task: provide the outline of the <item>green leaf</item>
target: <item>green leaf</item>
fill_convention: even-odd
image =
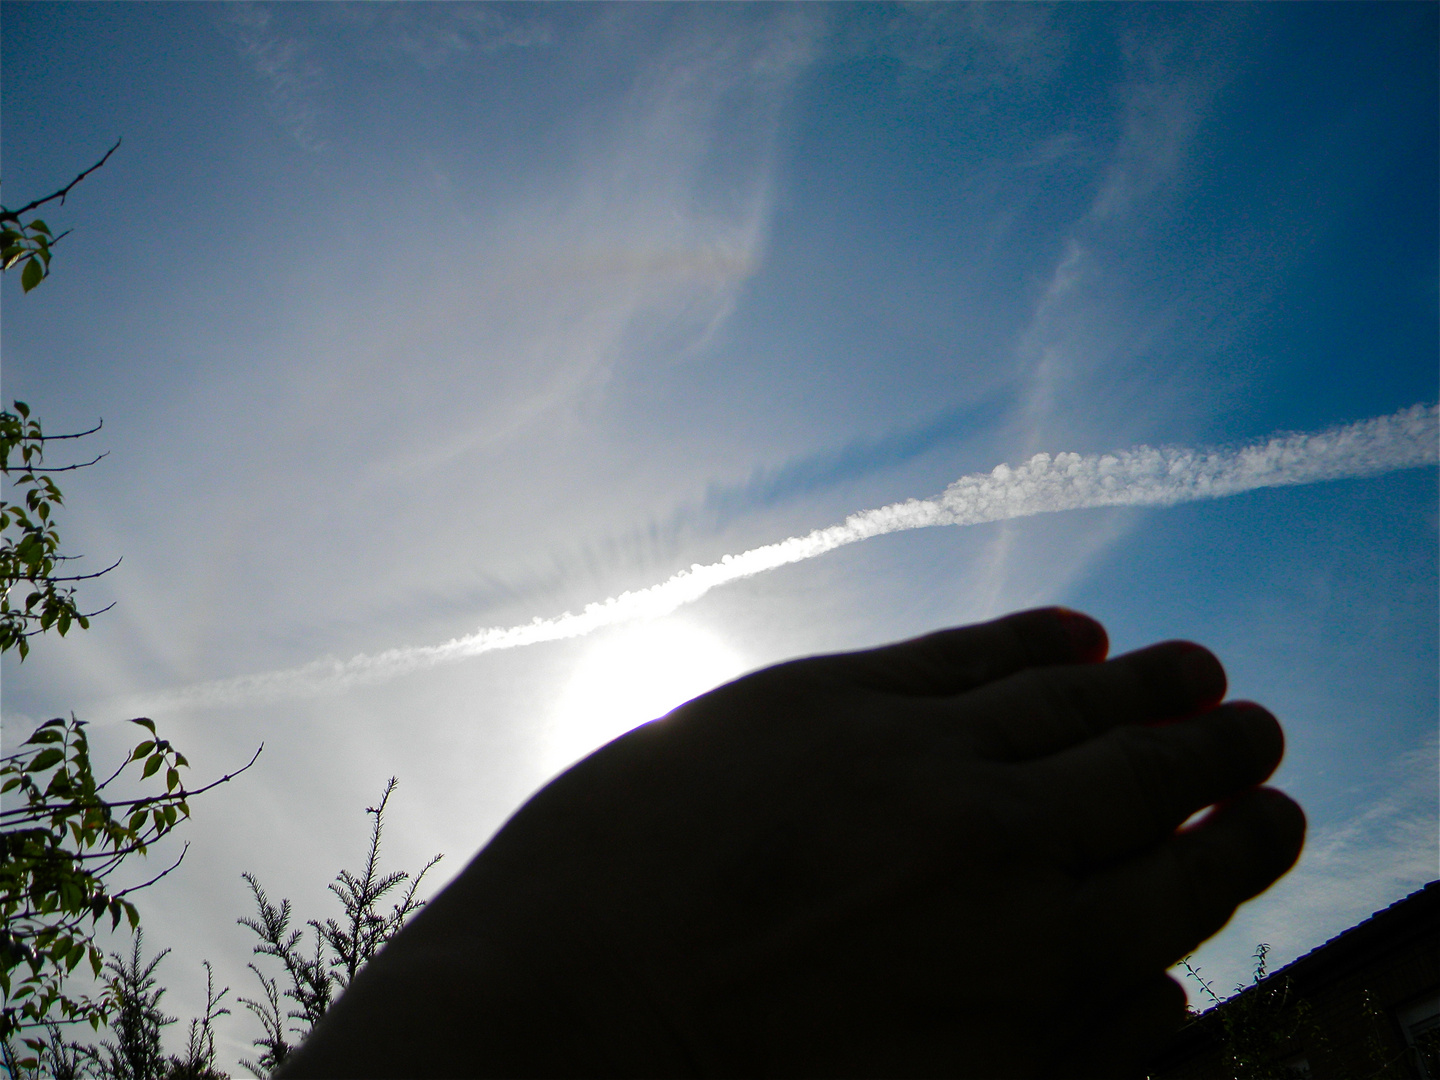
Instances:
[[[41,219],[33,219],[26,227],[32,231],[42,232],[51,235],[51,231],[47,224]]]
[[[63,750],[53,747],[42,751],[34,758],[26,770],[27,773],[37,772],[51,767],[64,758]]]
[[[155,746],[154,741],[145,741],[135,747],[130,760],[135,761],[144,758],[154,750]]]
[[[154,736],[155,732],[155,725],[153,721],[148,718],[142,717],[132,719],[128,722],[147,728]]]
[[[142,779],[147,778],[155,773],[164,763],[163,754],[155,753],[148,758],[142,773]]]
[[[180,783],[180,777],[177,769],[173,767],[167,770],[166,783],[167,791],[173,791]]]
[[[27,293],[37,286],[44,277],[44,270],[40,261],[33,254],[26,262],[22,272],[21,281],[23,291]]]

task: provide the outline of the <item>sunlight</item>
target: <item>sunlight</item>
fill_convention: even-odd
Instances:
[[[663,715],[684,702],[743,673],[747,665],[742,656],[718,636],[687,621],[671,617],[619,630],[596,639],[584,652],[556,706],[545,751],[545,765],[552,770],[563,768],[632,728]]]

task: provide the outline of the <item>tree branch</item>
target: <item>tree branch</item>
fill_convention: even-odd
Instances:
[[[76,470],[92,466],[108,455],[108,451],[99,454],[89,461],[61,467],[49,467],[35,466],[27,467],[27,471],[31,473],[55,473]],[[76,436],[58,436],[55,438],[68,437],[80,437]]]
[[[88,809],[98,805],[107,805],[112,808],[150,806],[160,803],[172,802],[202,794],[219,785],[228,782],[253,766],[265,746],[262,742],[244,767],[224,775],[199,789],[187,790],[182,787],[179,791],[162,795],[111,803],[100,800],[90,803],[77,800],[51,807],[19,807],[0,811],[0,820],[28,814],[38,820],[52,817],[56,814]],[[110,777],[111,781],[130,763],[129,759]]]
[[[55,441],[81,438],[97,432],[103,428],[103,417],[93,428],[81,432],[58,435],[41,435],[29,437],[29,441]]]
[[[10,210],[0,207],[0,221],[9,221],[20,222],[18,217],[54,200],[59,199],[62,205],[70,190],[91,173],[103,166],[109,158],[121,144],[122,139],[117,137],[117,141],[98,162],[82,172],[65,187],[45,197],[35,200],[16,210]]]
[[[79,581],[98,577],[116,568],[123,560],[123,555],[109,566],[97,572],[86,574],[62,576],[48,576],[42,579],[46,582]],[[34,581],[36,579],[26,579]]]
[[[11,609],[7,614],[20,617],[31,622],[38,621],[43,618],[43,614],[15,609]],[[83,614],[83,618],[90,619],[106,612],[115,606],[119,601],[115,601],[101,609]],[[38,636],[49,631],[43,627],[33,630],[24,632],[20,636],[27,638]],[[34,579],[26,577],[20,577],[17,581],[29,581],[36,584],[52,579],[43,578]],[[56,578],[55,580],[69,580],[65,578]]]
[[[187,841],[175,863],[151,879],[143,883],[120,891],[111,895],[111,900],[116,900],[130,893],[150,886],[178,867],[183,860],[188,850],[189,845]]]

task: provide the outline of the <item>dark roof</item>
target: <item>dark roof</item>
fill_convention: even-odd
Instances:
[[[1278,978],[1289,977],[1299,984],[1310,982],[1324,971],[1329,975],[1362,959],[1371,960],[1377,952],[1403,947],[1414,935],[1433,929],[1440,918],[1440,879],[1436,879],[1373,914],[1368,918],[1335,936],[1262,979],[1261,983]]]
[[[1440,921],[1440,880],[1434,880],[1330,939],[1262,979],[1258,985],[1289,977],[1300,991],[1396,951],[1411,947],[1418,936],[1434,932]],[[1155,1065],[1160,1072],[1191,1057],[1216,1041],[1211,1025],[1199,1023],[1197,1017],[1178,1030],[1158,1056]],[[1225,1007],[1223,1002],[1208,1009],[1200,1016],[1208,1016],[1216,1009]],[[1254,989],[1253,985],[1227,999],[1231,1001]]]

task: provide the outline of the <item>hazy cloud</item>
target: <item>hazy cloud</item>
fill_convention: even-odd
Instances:
[[[1196,962],[1222,997],[1250,978],[1253,949],[1262,942],[1272,945],[1271,970],[1300,956],[1435,878],[1440,829],[1436,791],[1437,741],[1433,734],[1425,744],[1400,756],[1384,771],[1393,780],[1384,793],[1342,820],[1310,834],[1298,866],[1260,898],[1241,909],[1224,933],[1197,953]],[[1191,1002],[1204,1006],[1204,993],[1191,983]]]
[[[273,7],[242,1],[226,5],[225,29],[235,43],[239,55],[248,62],[265,85],[271,111],[300,147],[313,152],[324,149],[324,143],[316,130],[320,113],[315,96],[323,81],[322,69],[308,54],[306,47],[298,38],[284,34],[274,27]]]
[[[322,660],[292,669],[206,683],[146,699],[146,707],[204,706],[332,691],[352,684],[378,681],[493,651],[578,637],[608,626],[663,616],[725,584],[824,554],[841,547],[887,533],[946,525],[970,525],[1075,509],[1108,506],[1162,506],[1232,495],[1261,488],[1367,476],[1435,463],[1440,435],[1440,408],[1417,405],[1397,413],[1315,433],[1280,436],[1232,450],[1156,449],[1144,446],[1113,454],[1039,453],[1020,466],[1000,465],[990,472],[962,477],[936,497],[894,504],[853,514],[842,523],[683,570],[662,583],[587,605],[583,610],[515,626],[485,628],[439,645],[402,647],[340,661]]]
[[[1051,73],[1068,46],[1051,5],[975,3],[905,3],[885,9],[891,16],[877,27],[867,21],[859,25],[843,24],[837,27],[834,45],[838,55],[879,55],[898,61],[908,73],[923,77],[931,73],[953,73],[980,87],[1043,79]]]

